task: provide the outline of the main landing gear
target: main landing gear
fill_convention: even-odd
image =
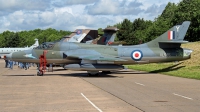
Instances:
[[[99,76],[99,71],[86,71],[88,72],[88,76]]]

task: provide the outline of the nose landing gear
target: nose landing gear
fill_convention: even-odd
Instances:
[[[37,73],[37,76],[43,76],[44,72],[39,70]]]

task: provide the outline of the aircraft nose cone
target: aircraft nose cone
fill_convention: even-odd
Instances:
[[[12,59],[12,54],[14,53],[10,53],[10,54],[5,55],[5,59],[10,60]]]

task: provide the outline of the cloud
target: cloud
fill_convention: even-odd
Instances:
[[[120,5],[119,2],[113,2],[113,0],[102,0],[98,2],[93,5],[86,7],[87,11],[88,9],[88,14],[95,15],[105,15],[114,14],[114,15],[118,14],[119,9]]]
[[[153,4],[155,5],[153,5],[148,8],[147,9],[145,12],[146,13],[150,16],[155,16],[161,14],[164,9],[165,9],[166,5],[167,4],[157,5]]]
[[[55,9],[51,11],[42,11],[44,12],[39,11],[35,11],[30,13],[30,12],[19,11],[13,12],[15,13],[10,14],[6,17],[6,21],[3,22],[5,23],[9,22],[11,24],[4,24],[4,27],[6,27],[12,30],[17,30],[15,31],[24,30],[29,30],[37,28],[42,28],[42,29],[50,27],[52,27],[56,24],[60,25],[61,29],[64,22],[66,21],[69,22],[72,15],[71,12],[69,8],[61,8],[59,9]],[[69,24],[68,22],[67,24]]]
[[[95,15],[124,15],[137,14],[143,11],[140,7],[142,4],[142,3],[135,1],[129,2],[128,4],[128,2],[124,0],[125,1],[120,1],[116,2],[116,0],[101,0],[97,2],[93,5],[87,6],[86,9],[88,12],[88,14]]]
[[[26,11],[34,10],[38,10],[43,11],[47,9],[50,5],[49,1],[47,0],[11,0],[7,1],[3,0],[0,0],[0,12],[1,16],[3,14],[10,13],[20,10],[28,10]]]
[[[53,3],[53,5],[57,7],[60,7],[72,5],[80,5],[93,4],[99,0],[60,0]]]
[[[152,0],[154,1],[148,0],[140,0],[140,1],[143,5],[140,7],[145,10],[146,10],[153,5],[155,5],[159,6],[163,4],[168,4],[168,2],[178,3],[181,1],[179,0]]]
[[[32,30],[39,28],[41,29],[52,28],[59,30],[64,30],[73,31],[77,28],[86,28],[93,29],[104,28],[109,25],[113,25],[117,23],[121,22],[126,18],[134,22],[134,19],[141,18],[152,20],[160,14],[163,10],[168,2],[169,1],[178,1],[176,0],[167,0],[163,1],[159,0],[152,1],[146,0],[91,0],[27,0],[10,0],[7,2],[0,0],[0,33],[7,30],[13,31]]]
[[[5,17],[4,19],[2,18],[0,22],[1,26],[0,27],[6,29],[8,29],[12,31],[31,30],[38,28],[43,29],[50,28],[48,27],[54,28],[60,30],[67,30],[72,31],[76,29],[77,28],[89,28],[96,29],[97,25],[100,29],[100,27],[104,27],[111,23],[114,24],[114,23],[113,19],[110,19],[106,17],[94,17],[90,15],[74,15],[72,12],[71,8],[65,7],[61,8],[58,8],[54,9],[51,11],[37,11],[31,12],[17,11]]]

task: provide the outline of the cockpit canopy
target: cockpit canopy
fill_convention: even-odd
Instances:
[[[33,49],[49,49],[53,48],[53,47],[55,43],[56,42],[45,42],[41,44],[37,47]]]

